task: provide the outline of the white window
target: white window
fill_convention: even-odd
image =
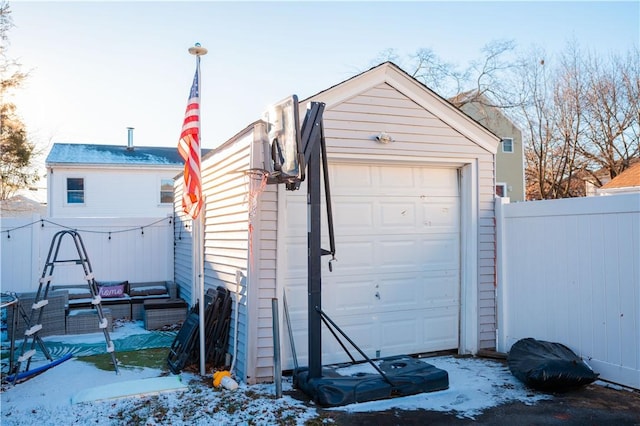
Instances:
[[[84,182],[84,178],[67,178],[67,204],[84,204],[85,200]]]
[[[496,196],[501,197],[507,197],[507,184],[505,183],[496,183],[495,192]]]
[[[513,143],[513,138],[503,138],[502,141],[502,152],[507,153],[512,153],[514,152]]]
[[[169,203],[173,203],[174,199],[174,194],[173,189],[174,183],[173,179],[162,179],[160,187],[160,203],[165,204]]]

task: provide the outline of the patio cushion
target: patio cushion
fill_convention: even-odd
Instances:
[[[79,287],[70,287],[65,290],[68,291],[68,298],[69,300],[73,300],[89,298],[91,297],[91,294],[89,289],[87,285],[85,288]]]
[[[167,289],[165,285],[153,285],[151,286],[143,286],[139,287],[131,288],[129,293],[131,297],[138,296],[146,296],[159,295],[163,295],[167,294]]]
[[[124,281],[122,282],[114,282],[98,283],[99,295],[103,298],[122,298],[126,293],[126,287],[129,281]]]

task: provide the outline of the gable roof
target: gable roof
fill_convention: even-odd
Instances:
[[[183,166],[184,162],[180,156],[176,147],[153,147],[139,146],[131,147],[118,145],[55,143],[51,149],[46,159],[46,165],[135,165],[158,166]],[[202,155],[209,151],[202,149]]]
[[[301,101],[301,104],[311,101],[323,101],[328,108],[347,100],[378,84],[385,83],[402,93],[424,109],[429,111],[452,128],[486,150],[495,155],[500,139],[489,130],[458,109],[454,105],[414,78],[392,62],[385,62]]]
[[[624,171],[613,179],[601,187],[601,189],[625,188],[632,187],[640,186],[640,162],[638,162],[631,166]]]

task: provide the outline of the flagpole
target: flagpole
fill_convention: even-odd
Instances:
[[[204,280],[204,231],[203,214],[199,214],[194,221],[194,238],[192,250],[194,262],[194,283],[198,282],[199,298],[199,342],[200,352],[199,356],[200,362],[200,373],[202,376],[206,375],[205,362],[205,316],[204,289],[205,285]],[[196,56],[196,70],[198,78],[198,93],[202,94],[201,87],[200,56],[207,54],[207,49],[202,47],[200,43],[196,43],[193,47],[189,48],[189,53]],[[198,158],[201,159],[201,146],[202,140],[201,131],[199,130]],[[201,183],[201,169],[200,167],[198,179]],[[200,106],[201,104],[201,95],[200,97]],[[198,124],[200,129],[200,120]],[[203,206],[205,206],[203,198]],[[206,208],[202,209],[206,212]]]

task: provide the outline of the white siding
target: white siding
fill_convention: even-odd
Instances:
[[[48,174],[48,214],[52,217],[153,217],[171,215],[173,211],[172,204],[160,204],[160,187],[162,179],[172,179],[180,172],[180,168],[170,167],[68,167],[56,166],[52,173]],[[85,204],[67,204],[66,182],[68,177],[84,179]]]
[[[235,373],[241,381],[250,381],[254,378],[247,373],[247,344],[252,337],[249,333],[247,324],[251,317],[247,313],[249,299],[247,278],[242,279],[240,285],[236,286],[236,273],[241,274],[244,278],[248,276],[249,242],[247,192],[247,179],[242,171],[249,169],[250,151],[253,133],[248,129],[203,159],[202,166],[202,182],[205,205],[202,210],[204,226],[204,258],[205,290],[223,286],[231,291],[234,301],[238,298],[239,313],[237,349],[235,339],[230,338],[229,353],[236,354]],[[175,228],[176,244],[175,249],[176,281],[185,300],[195,301],[192,294],[192,222],[182,211],[181,203],[183,179],[181,175],[176,181],[175,194],[175,207],[176,221]],[[235,337],[236,331],[235,323],[236,306],[234,302],[233,307],[230,335]]]

